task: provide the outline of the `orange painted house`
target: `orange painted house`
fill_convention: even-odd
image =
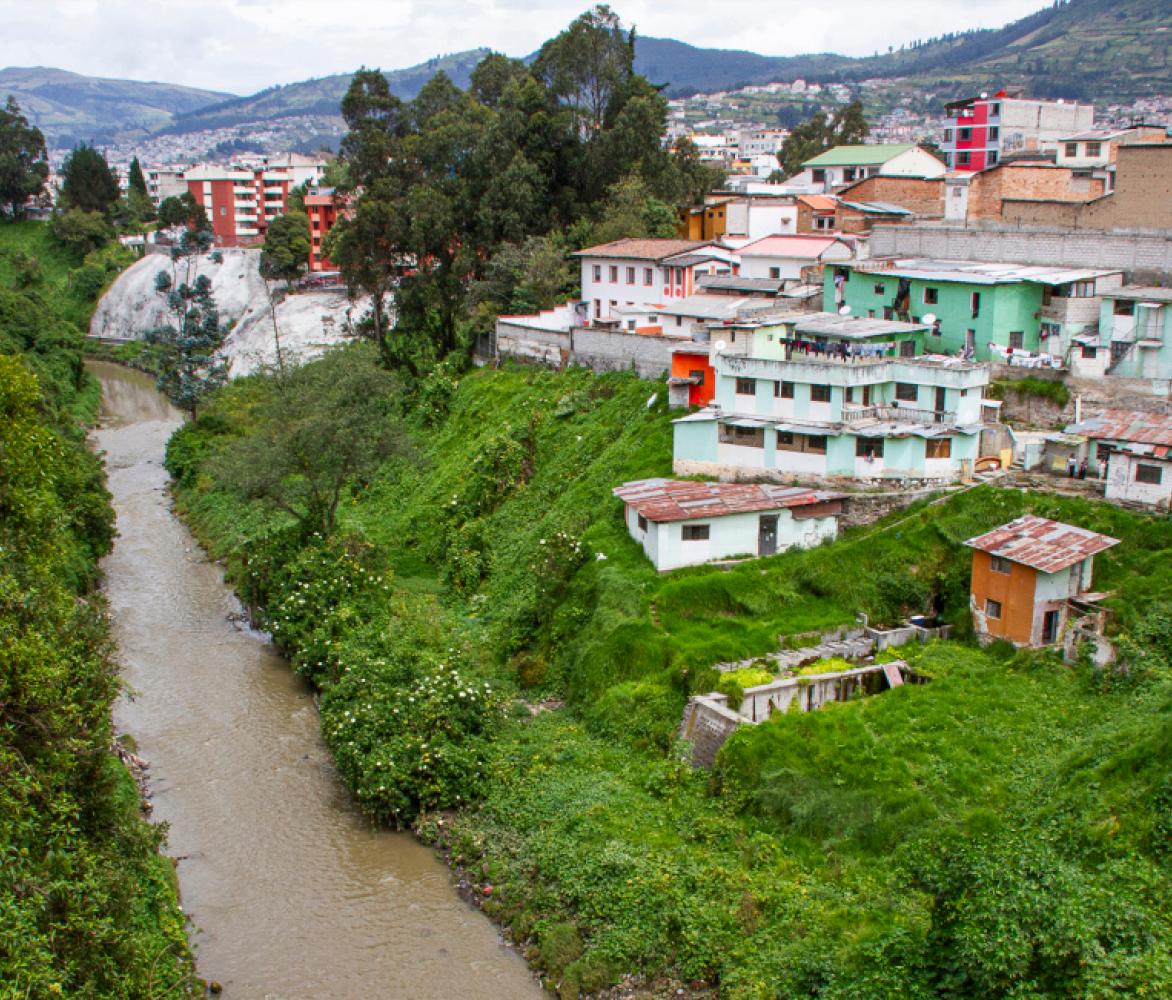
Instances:
[[[710,362],[707,348],[699,345],[678,348],[673,349],[671,370],[669,381],[669,395],[672,406],[706,406],[713,400],[715,392],[715,372]],[[686,388],[687,392],[686,403],[683,395]]]
[[[1118,544],[1119,540],[1078,527],[1027,514],[992,531],[964,542],[973,550],[970,602],[977,637],[985,642],[1001,638],[1020,646],[1038,647],[1059,644],[1072,611],[1071,601],[1091,601],[1095,595],[1089,594],[1094,555]]]

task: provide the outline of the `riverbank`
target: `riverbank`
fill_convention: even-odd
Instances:
[[[305,676],[322,689],[322,727],[343,779],[367,811],[413,827],[447,854],[490,914],[510,928],[530,961],[564,997],[640,987],[651,996],[684,988],[725,997],[1000,995],[1027,979],[1038,997],[1083,995],[1110,981],[1109,996],[1172,981],[1164,960],[1172,934],[1164,851],[1172,634],[1168,609],[1172,525],[1091,502],[982,487],[931,508],[916,507],[825,546],[719,570],[704,566],[658,577],[625,532],[611,486],[668,470],[671,426],[661,387],[630,376],[501,368],[410,387],[402,405],[413,452],[345,491],[332,539],[299,532],[290,516],[219,487],[217,456],[261,428],[268,383],[235,383],[167,448],[179,505]],[[1111,604],[1130,643],[1128,676],[1069,669],[1048,658],[945,642],[909,653],[929,683],[743,730],[730,740],[710,777],[684,764],[672,739],[687,694],[713,686],[712,663],[762,656],[787,635],[849,623],[858,610],[885,621],[934,605],[962,631],[968,616],[966,539],[1029,510],[1081,524],[1124,540],[1096,563],[1096,585],[1116,592]],[[449,724],[461,694],[489,685],[504,707],[478,719],[472,740]],[[1127,911],[1133,936],[1112,919]],[[565,707],[531,711],[555,698]]]
[[[197,990],[171,863],[159,853],[164,831],[143,819],[136,782],[118,757],[110,711],[120,687],[105,605],[98,590],[98,562],[113,540],[113,515],[100,461],[87,447],[85,433],[98,407],[99,385],[84,371],[81,326],[116,254],[76,262],[55,243],[44,223],[0,224],[0,706],[0,950],[0,996],[28,998],[195,995]]]

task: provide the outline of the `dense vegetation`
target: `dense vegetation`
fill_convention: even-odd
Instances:
[[[113,539],[113,518],[100,461],[86,448],[83,423],[95,415],[99,390],[82,365],[83,338],[79,328],[103,282],[80,281],[87,268],[117,267],[115,254],[79,263],[43,223],[0,224],[0,858],[0,997],[150,997],[188,994],[191,981],[184,924],[169,863],[157,854],[164,831],[142,820],[136,784],[114,753],[110,709],[119,689],[116,666],[101,598],[95,590],[98,560]]]
[[[398,389],[398,420],[412,451],[351,482],[330,536],[228,488],[226,458],[259,438],[279,378],[248,378],[222,390],[200,421],[174,436],[167,455],[183,507],[301,672],[322,689],[322,726],[346,782],[373,816],[417,827],[465,869],[490,913],[508,924],[563,996],[595,991],[631,972],[663,992],[690,981],[729,997],[1123,997],[1172,991],[1172,905],[1167,888],[1172,809],[1172,585],[1167,574],[1172,524],[1097,503],[983,487],[892,515],[833,544],[720,570],[700,567],[658,577],[626,533],[610,487],[626,479],[668,472],[671,430],[662,387],[626,375],[506,369],[455,376],[441,370]],[[915,669],[932,682],[742,730],[727,744],[711,777],[682,763],[672,736],[687,694],[715,686],[714,662],[762,655],[797,633],[847,624],[862,610],[881,623],[933,608],[955,623],[960,640],[912,651]],[[1124,542],[1096,560],[1096,587],[1112,590],[1123,672],[1066,667],[1050,657],[967,645],[968,537],[1029,510],[1110,533]]]

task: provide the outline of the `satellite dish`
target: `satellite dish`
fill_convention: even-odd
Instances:
[[[980,96],[982,100],[983,99],[987,99],[989,93],[985,92],[981,92]]]
[[[929,313],[925,314],[921,317],[921,320],[924,324],[931,325],[935,323],[937,319],[936,314]]]
[[[727,346],[726,342],[723,340],[717,340],[714,345],[715,352],[719,353],[725,350]]]
[[[838,311],[839,315],[846,316],[850,315],[852,311],[852,307],[849,305],[842,305]]]

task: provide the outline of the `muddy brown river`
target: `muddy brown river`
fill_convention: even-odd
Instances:
[[[102,424],[93,437],[106,458],[120,537],[103,565],[106,591],[129,693],[116,705],[115,720],[149,762],[154,819],[169,823],[168,853],[176,857],[184,907],[191,918],[199,973],[222,984],[228,1000],[338,998],[533,1000],[544,996],[518,955],[505,946],[492,922],[458,898],[447,869],[414,838],[374,827],[355,809],[338,780],[319,735],[317,713],[309,688],[291,672],[263,635],[243,625],[239,605],[221,575],[170,510],[162,461],[166,439],[182,419],[145,377],[114,365],[93,363],[104,393]]]

